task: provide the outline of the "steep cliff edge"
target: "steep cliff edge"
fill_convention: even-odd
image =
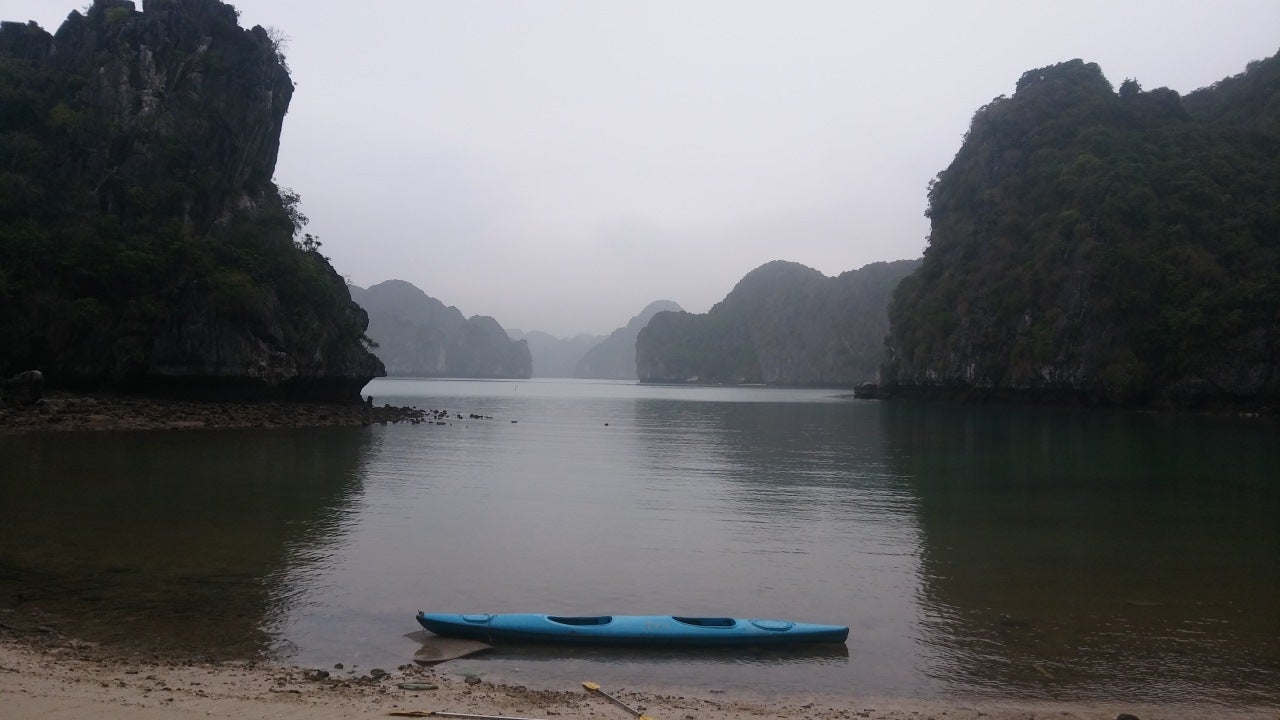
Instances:
[[[1252,63],[1247,72],[1182,98],[1170,89],[1145,90],[1129,79],[1115,92],[1098,67],[1078,60],[1025,73],[1011,98],[1000,97],[978,111],[954,162],[930,185],[928,213],[933,226],[921,269],[899,287],[890,311],[892,330],[883,380],[894,394],[1191,407],[1274,407],[1280,398],[1280,58]]]
[[[489,316],[464,317],[458,308],[446,305],[410,283],[400,280],[389,280],[366,289],[351,287],[353,297],[368,312],[370,319],[368,333],[377,345],[374,351],[383,362],[389,374],[395,376],[481,378],[529,378],[532,374],[532,357],[526,340],[512,341],[497,321]]]
[[[303,221],[295,197],[282,194],[272,181],[282,125],[294,89],[275,43],[264,28],[241,29],[234,8],[214,0],[149,0],[142,12],[123,0],[96,0],[84,13],[72,12],[53,36],[33,24],[4,23],[0,28],[0,279],[0,375],[32,368],[42,369],[51,386],[259,397],[354,399],[369,379],[384,373],[362,338],[368,317],[350,299],[343,281],[313,245],[293,240]]]
[[[636,343],[639,333],[658,312],[681,312],[682,308],[675,301],[659,300],[649,304],[638,314],[630,319],[626,325],[616,329],[598,344],[586,351],[576,364],[572,377],[586,379],[601,379],[634,380],[638,379],[636,359]]]
[[[642,382],[757,383],[784,385],[848,386],[875,379],[888,327],[886,309],[890,295],[900,280],[918,267],[919,261],[905,260],[887,263],[875,263],[833,278],[798,263],[779,261],[768,263],[746,275],[737,286],[705,315],[666,312],[657,314],[640,333],[636,345],[638,374]]]

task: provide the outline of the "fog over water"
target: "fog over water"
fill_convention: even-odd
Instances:
[[[953,158],[975,109],[1012,89],[1023,71],[1076,58],[1098,63],[1114,86],[1132,76],[1148,89],[1166,86],[1187,94],[1277,52],[1280,5],[1271,0],[1231,0],[1215,3],[1078,2],[1047,5],[1004,0],[980,3],[730,2],[427,2],[388,0],[365,4],[247,0],[237,3],[243,26],[261,24],[287,35],[286,54],[297,88],[286,123],[276,180],[301,194],[310,226],[338,271],[361,286],[399,277],[469,314],[494,315],[505,327],[567,334],[609,332],[657,298],[703,313],[747,272],[772,259],[794,260],[832,275],[876,261],[918,257],[926,245],[926,184]],[[0,10],[4,20],[34,20],[51,31],[84,1],[6,0]]]

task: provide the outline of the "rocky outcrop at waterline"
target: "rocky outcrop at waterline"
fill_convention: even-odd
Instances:
[[[355,427],[401,423],[417,424],[430,422],[429,412],[423,409],[385,404],[341,402],[296,402],[268,401],[250,402],[196,401],[104,393],[80,395],[57,392],[29,405],[0,405],[0,435],[76,431],[108,431],[246,429],[267,430],[281,428],[324,427]]]
[[[40,401],[44,394],[44,381],[43,374],[36,370],[27,370],[0,382],[0,405],[23,406],[32,405]]]

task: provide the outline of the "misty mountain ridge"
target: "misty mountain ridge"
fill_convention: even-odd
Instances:
[[[802,264],[779,260],[765,264],[747,274],[724,299],[702,315],[679,312],[659,312],[637,336],[636,357],[639,380],[647,382],[848,386],[875,379],[883,351],[883,340],[889,329],[887,306],[892,293],[902,279],[919,267],[919,259],[874,263],[832,278]]]
[[[373,349],[391,376],[483,378],[530,378],[532,373],[532,361],[528,344],[525,340],[513,341],[493,317],[477,315],[466,318],[458,308],[446,305],[405,280],[389,280],[364,289],[350,284],[351,297],[369,314],[368,336],[378,345]]]
[[[517,329],[507,329],[508,336],[513,340],[523,340],[527,342],[532,356],[532,376],[536,378],[572,378],[578,362],[586,352],[604,340],[606,336],[581,333],[565,338],[560,338],[541,331],[531,331],[527,332]]]
[[[573,377],[583,379],[635,380],[639,378],[636,365],[636,339],[643,328],[660,312],[682,312],[682,308],[676,303],[668,300],[657,300],[646,306],[624,326],[613,331],[609,336],[586,352],[578,362],[574,370]]]

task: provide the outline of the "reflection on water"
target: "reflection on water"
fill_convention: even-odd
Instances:
[[[713,553],[714,565],[700,569],[715,587],[725,587],[726,578],[752,578],[757,585],[717,596],[722,609],[745,606],[755,613],[851,625],[851,643],[856,649],[852,670],[843,662],[834,667],[810,668],[800,677],[835,689],[855,678],[867,688],[902,690],[913,682],[917,636],[916,572],[919,544],[913,491],[890,468],[879,443],[877,407],[869,403],[829,402],[822,393],[812,392],[804,402],[676,402],[666,399],[646,399],[636,402],[636,445],[647,475],[658,486],[678,482],[707,497],[681,500],[698,504],[695,520],[703,536],[707,518],[720,518],[730,541]]]
[[[446,666],[541,687],[573,688],[585,677],[617,687],[666,685],[764,692],[1042,697],[1280,703],[1280,495],[1275,424],[1200,418],[854,401],[816,390],[660,387],[598,382],[490,382],[382,380],[368,388],[377,400],[452,411],[446,424],[340,430],[99,434],[0,439],[0,608],[83,637],[229,657],[263,652],[307,665],[392,666],[408,661],[418,646],[414,611],[734,615],[848,624],[848,647],[694,652],[508,647]]]
[[[12,610],[27,622],[52,627],[70,636],[145,649],[224,658],[256,655],[269,642],[263,624],[287,594],[272,586],[272,579],[287,565],[305,561],[310,548],[338,540],[332,533],[360,486],[360,463],[369,446],[370,433],[350,430],[298,431],[283,430],[268,432],[148,433],[60,433],[0,438],[0,608]]]
[[[1272,425],[1207,418],[885,403],[882,414],[884,443],[903,473],[912,477],[919,496],[919,523],[925,537],[921,575],[926,629],[936,654],[928,670],[952,689],[1088,697],[1100,686],[1112,688],[1117,696],[1188,700],[1218,697],[1226,686],[1237,700],[1275,703],[1280,682],[1280,489],[1277,484],[1280,450]]]
[[[786,666],[793,669],[801,665],[810,667],[835,663],[845,664],[850,654],[846,644],[806,644],[791,646],[770,645],[746,647],[716,647],[669,649],[640,646],[619,647],[595,646],[562,646],[537,644],[503,646],[498,651],[503,661],[514,667],[536,665],[562,665],[570,662],[578,668],[571,672],[556,671],[569,679],[568,686],[573,684],[572,677],[584,677],[581,671],[606,665],[642,668],[657,666],[720,666],[740,670],[751,667]],[[476,667],[482,667],[495,656],[491,655],[477,662]],[[609,673],[620,679],[627,674],[615,671]]]

